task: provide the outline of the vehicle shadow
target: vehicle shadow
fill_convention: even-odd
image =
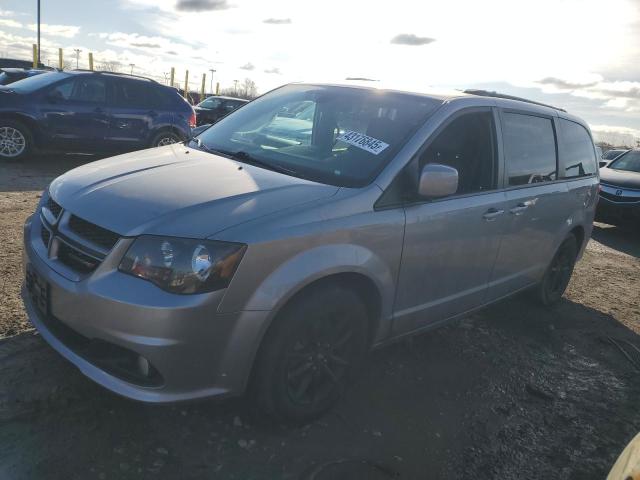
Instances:
[[[23,161],[9,161],[0,163],[0,192],[42,191],[52,180],[69,170],[81,165],[103,158],[96,155],[72,154],[43,154],[41,155],[33,156]]]
[[[307,426],[276,425],[254,414],[245,401],[205,402],[167,406],[141,404],[116,397],[88,381],[47,346],[31,337],[23,354],[13,351],[9,361],[0,361],[0,398],[9,398],[0,430],[0,450],[0,478],[78,478],[138,478],[156,474],[161,478],[308,478],[301,473],[330,461],[359,460],[364,466],[374,464],[393,478],[444,478],[558,479],[603,477],[640,422],[636,401],[639,390],[636,367],[608,339],[640,345],[640,337],[609,315],[566,299],[553,308],[538,307],[523,295],[503,302],[456,323],[374,352],[366,369],[334,410]],[[34,388],[49,397],[35,402],[36,407],[12,420],[7,411],[31,395]]]
[[[635,257],[640,259],[640,227],[628,226],[616,226],[600,223],[594,223],[594,227],[592,233],[592,238],[598,242],[608,247]]]

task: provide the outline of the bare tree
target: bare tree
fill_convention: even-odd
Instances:
[[[221,89],[220,94],[225,96],[229,96],[247,99],[250,100],[258,96],[258,89],[256,84],[253,80],[249,78],[245,78],[239,85],[234,85],[233,87],[229,87]]]
[[[239,93],[241,97],[248,99],[252,99],[256,97],[258,92],[256,83],[250,78],[245,78],[241,85]]]
[[[115,73],[120,72],[120,68],[122,64],[120,62],[111,60],[113,61],[107,61],[100,64],[98,64],[98,69],[104,71],[109,72],[113,72]]]

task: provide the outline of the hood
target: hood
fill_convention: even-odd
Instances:
[[[618,170],[608,167],[604,167],[599,170],[601,183],[610,184],[610,185],[633,189],[640,189],[640,173],[622,170]]]
[[[127,154],[91,163],[72,170],[54,180],[49,189],[54,200],[77,216],[124,236],[135,236],[143,233],[196,238],[204,238],[235,225],[294,206],[336,194],[338,187],[316,183],[282,174],[176,144]]]

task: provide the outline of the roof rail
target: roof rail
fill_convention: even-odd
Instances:
[[[154,80],[143,76],[118,72],[106,71],[95,70],[83,69],[75,69],[72,71],[87,72],[92,73],[112,75],[135,78],[150,81],[148,82],[158,83]]]
[[[499,93],[494,91],[490,91],[479,89],[467,89],[462,92],[471,95],[483,96],[506,99],[524,102],[550,108],[561,111],[567,113],[564,109],[547,104],[543,103],[520,97],[504,94]]]

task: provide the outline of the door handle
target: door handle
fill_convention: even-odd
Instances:
[[[501,210],[494,208],[490,208],[490,209],[486,211],[483,215],[483,219],[487,221],[493,221],[499,216],[503,214],[504,214],[504,210],[500,209]]]
[[[527,209],[529,205],[525,203],[519,203],[514,207],[510,209],[510,213],[515,215],[518,216],[522,215]]]
[[[156,111],[152,110],[147,113],[149,116],[153,118],[157,116],[158,115]]]

